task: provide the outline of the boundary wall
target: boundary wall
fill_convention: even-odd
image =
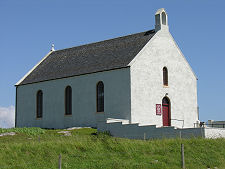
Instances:
[[[120,119],[106,118],[105,117],[104,113],[97,113],[96,116],[97,126],[97,130],[100,132],[109,132],[112,136],[117,137],[133,139],[153,139],[174,138],[191,138],[195,137],[210,138],[225,138],[225,129],[209,128],[176,128],[172,126],[168,127],[156,127],[156,125],[141,125],[137,123],[129,123],[129,120],[124,119]]]

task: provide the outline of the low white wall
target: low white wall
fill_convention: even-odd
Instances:
[[[205,132],[205,138],[225,138],[225,127],[224,129],[222,128],[204,128]]]
[[[114,119],[114,121],[112,118],[108,119],[105,117],[104,113],[99,113],[97,114],[96,115],[97,127],[98,131],[103,132],[109,132],[112,136],[117,137],[127,138],[134,139],[152,139],[173,138],[184,138],[201,137],[205,137],[204,128],[192,128],[180,129],[176,129],[173,127],[156,127],[156,125],[140,125],[136,123],[129,124],[127,120],[118,119]]]
[[[107,119],[104,113],[100,113],[96,114],[97,127],[98,131],[103,132],[109,132],[112,136],[117,137],[133,139],[152,139],[173,138],[191,138],[195,137],[212,138],[225,138],[225,129],[215,128],[189,128],[177,129],[173,127],[156,127],[156,125],[148,125],[142,126],[137,123],[131,123],[130,124],[128,120],[118,119],[112,119],[114,118]]]
[[[116,137],[120,137],[134,139],[153,139],[172,138],[185,138],[200,137],[204,137],[204,129],[199,128],[185,129],[176,129],[173,127],[162,127],[158,128],[154,125],[144,126],[140,126],[137,124],[122,124],[122,122],[116,122],[112,123],[108,123],[106,124],[107,126],[105,129],[110,132],[111,135]]]

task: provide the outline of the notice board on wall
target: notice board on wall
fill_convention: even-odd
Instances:
[[[156,104],[156,115],[161,115],[162,114],[161,111],[161,104]]]

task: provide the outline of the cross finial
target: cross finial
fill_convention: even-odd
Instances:
[[[54,46],[54,44],[52,44],[51,51],[55,51]]]

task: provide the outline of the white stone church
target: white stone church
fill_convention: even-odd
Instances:
[[[177,128],[193,128],[198,121],[197,86],[197,79],[195,74],[176,43],[169,31],[167,14],[164,9],[159,9],[155,15],[155,29],[143,32],[117,38],[70,48],[59,50],[52,49],[45,57],[16,84],[16,127],[68,128],[73,126],[82,127],[97,127],[96,114],[102,114],[107,119],[121,119],[125,121],[129,124],[134,124],[138,123],[140,126],[151,125],[158,127],[164,127],[173,126]]]

